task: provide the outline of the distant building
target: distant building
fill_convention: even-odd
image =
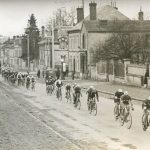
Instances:
[[[52,57],[54,57],[54,64],[55,68],[61,68],[62,66],[62,60],[64,64],[65,62],[66,67],[68,67],[68,35],[67,31],[72,27],[69,26],[60,26],[54,29],[54,56],[52,56],[52,37],[50,36],[46,36],[44,32],[45,32],[45,28],[43,27],[42,26],[41,35],[41,41],[39,43],[39,56],[40,54],[39,60],[40,64],[40,68],[47,67],[52,67]]]
[[[1,51],[1,64],[5,66],[9,66],[12,67],[17,70],[24,69],[26,68],[24,68],[25,66],[25,62],[21,59],[22,53],[22,49],[21,45],[22,37],[20,36],[14,36],[13,38],[6,41],[2,44]]]

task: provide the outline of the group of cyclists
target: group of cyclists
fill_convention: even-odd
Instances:
[[[35,90],[35,83],[36,81],[34,76],[30,75],[28,74],[30,73],[24,73],[18,72],[14,70],[12,70],[8,68],[4,69],[1,70],[2,78],[3,76],[5,80],[14,85],[15,85],[15,83],[19,86],[23,86],[24,88],[24,85],[27,89],[32,88],[30,89]]]
[[[124,91],[122,89],[118,89],[115,93],[114,95],[114,99],[115,107],[114,112],[116,119],[116,121],[119,117],[122,121],[123,122],[127,122],[129,121],[128,119],[127,120],[128,116],[130,116],[130,119],[131,119],[130,113],[130,110],[134,110],[132,101],[131,96],[130,97],[127,91],[122,92]],[[149,114],[150,110],[150,96],[144,100],[142,104],[143,114],[142,118],[142,122],[143,130],[145,131],[148,127],[150,124]],[[132,123],[132,120],[129,122]],[[130,125],[129,128],[131,127],[131,124]],[[126,110],[126,114],[125,112]]]
[[[49,75],[51,76],[46,77],[45,80],[46,86],[46,90],[47,94],[51,94],[50,95],[54,93],[58,99],[62,100],[62,87],[65,86],[65,98],[71,102],[73,102],[74,106],[77,107],[77,105],[81,104],[80,98],[82,97],[81,89],[82,89],[80,85],[76,83],[72,84],[73,83],[68,83],[65,85],[63,85],[63,82],[59,79],[56,80],[55,76]],[[119,119],[121,119],[125,121],[129,115],[130,110],[134,110],[132,101],[131,97],[128,93],[127,91],[123,91],[122,89],[119,89],[115,92],[114,97],[115,108],[114,112],[116,120]],[[1,72],[3,78],[4,76],[4,79],[13,84],[17,83],[18,86],[25,86],[28,90],[30,87],[33,91],[35,88],[35,83],[36,81],[34,76],[29,75],[29,73],[20,73],[16,71],[7,69],[2,69]],[[93,109],[94,111],[95,109],[95,116],[97,113],[97,107],[96,102],[100,102],[99,101],[98,91],[97,91],[94,86],[90,86],[86,91],[87,97],[87,103],[88,109],[91,113]],[[149,113],[150,109],[150,96],[144,101],[143,102],[142,107],[143,111],[143,115],[142,120],[143,128],[145,131],[150,124],[150,120],[148,118]],[[124,114],[126,109],[127,112],[125,116]]]

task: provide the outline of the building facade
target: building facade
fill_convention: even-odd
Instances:
[[[105,41],[110,38],[112,34],[120,32],[119,26],[124,25],[124,26],[121,30],[121,32],[125,32],[136,34],[146,34],[144,35],[148,37],[148,36],[150,32],[150,22],[148,21],[144,21],[143,18],[143,13],[140,9],[139,16],[139,20],[131,20],[120,12],[119,13],[118,8],[113,6],[107,5],[100,7],[97,10],[96,5],[96,3],[92,2],[89,5],[90,11],[90,15],[85,18],[80,19],[82,18],[76,19],[80,21],[72,28],[72,29],[68,31],[69,43],[69,69],[70,73],[74,72],[76,77],[86,77],[91,71],[91,66],[95,66],[98,61],[96,58],[97,53],[96,52],[96,46],[97,44],[102,45],[104,45]],[[77,16],[78,14],[78,8],[77,10]],[[81,14],[81,9],[80,12]]]

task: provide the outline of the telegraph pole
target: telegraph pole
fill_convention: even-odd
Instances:
[[[29,38],[29,34],[27,34],[27,55],[28,67],[28,72],[30,69],[30,57],[29,54],[30,56],[29,51],[29,43],[30,45],[29,40],[30,42]]]
[[[83,17],[84,15],[84,0],[82,0],[82,4],[83,10]]]
[[[54,27],[53,16],[52,18],[52,57],[51,55],[52,61],[52,68],[54,69],[55,68],[54,57]]]

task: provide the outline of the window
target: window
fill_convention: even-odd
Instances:
[[[85,49],[85,34],[83,34],[82,37],[82,48]]]

